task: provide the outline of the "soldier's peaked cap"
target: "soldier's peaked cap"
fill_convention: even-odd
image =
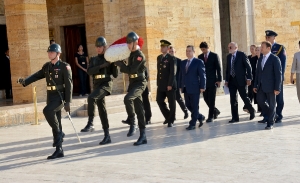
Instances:
[[[265,32],[267,37],[268,36],[275,36],[275,38],[278,34],[275,32],[271,30],[266,30]]]
[[[171,44],[169,41],[165,40],[160,40],[161,46],[170,46]]]

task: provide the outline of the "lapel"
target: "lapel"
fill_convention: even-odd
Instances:
[[[271,54],[270,54],[267,60],[266,60],[264,64],[264,68],[262,69],[263,71],[267,63],[271,56]]]
[[[192,65],[196,63],[193,62],[195,62],[195,58],[193,58],[191,63],[190,64],[186,73],[187,74],[190,70]],[[186,62],[187,64],[187,61]],[[186,65],[185,64],[185,66],[186,66]]]

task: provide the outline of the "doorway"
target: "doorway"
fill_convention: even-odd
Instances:
[[[223,76],[224,80],[225,79],[226,73],[227,60],[228,50],[227,48],[229,43],[231,42],[231,36],[230,15],[230,11],[229,0],[219,0],[219,6],[220,20],[221,38],[222,57]]]
[[[10,66],[10,62],[8,57],[6,57],[5,53],[8,49],[8,43],[7,34],[6,25],[0,25],[0,56],[1,66],[3,70],[0,73],[0,79],[1,77],[0,84],[0,99],[11,99],[12,95],[11,84],[11,77]],[[0,105],[5,105],[2,100],[0,103]],[[6,88],[7,90],[7,91],[5,90]],[[4,102],[7,103],[7,102],[8,101]]]
[[[66,62],[70,64],[72,70],[73,86],[73,94],[79,94],[80,88],[80,83],[78,73],[78,68],[75,62],[75,55],[78,51],[78,45],[82,45],[84,50],[82,51],[88,55],[87,49],[85,25],[83,24],[84,25],[79,25],[65,26],[64,28],[65,48],[65,54]],[[89,77],[87,77],[87,81],[86,90],[89,94],[90,92]]]

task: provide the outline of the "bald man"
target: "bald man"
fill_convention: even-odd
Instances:
[[[251,66],[248,58],[246,54],[240,51],[238,51],[238,47],[237,43],[233,42],[232,42],[228,44],[228,49],[229,53],[227,57],[227,61],[226,78],[225,85],[229,88],[232,118],[229,122],[230,123],[234,123],[239,122],[238,103],[237,94],[237,90],[247,109],[249,110],[250,116],[249,120],[251,120],[255,118],[255,111],[252,105],[248,96],[247,95],[246,88],[250,85],[253,78]]]

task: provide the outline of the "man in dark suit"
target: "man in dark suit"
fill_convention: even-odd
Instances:
[[[189,122],[189,126],[185,129],[190,130],[196,129],[195,128],[195,127],[197,120],[200,122],[199,128],[203,125],[203,121],[205,117],[201,114],[199,112],[199,105],[200,93],[204,93],[206,86],[206,80],[205,67],[203,61],[199,59],[195,58],[195,51],[194,46],[190,45],[188,45],[186,49],[186,53],[187,59],[181,62],[181,68],[179,79],[179,87],[183,94],[184,93],[185,102],[187,107],[191,113],[191,121]]]
[[[184,119],[188,118],[188,111],[184,102],[181,96],[180,91],[178,88],[176,91],[176,100],[179,105],[181,109],[184,113]],[[172,46],[170,46],[169,49],[169,54],[175,57],[177,61],[177,67],[176,78],[177,84],[178,86],[179,79],[180,67],[181,63],[181,59],[180,59],[176,57],[175,56],[176,51],[174,47]]]
[[[257,98],[258,104],[262,107],[263,113],[268,115],[267,125],[264,129],[269,130],[273,128],[274,121],[276,113],[275,114],[276,100],[276,96],[278,96],[281,90],[282,76],[282,72],[281,65],[280,61],[278,57],[271,53],[271,48],[272,46],[270,42],[264,41],[261,45],[261,52],[263,53],[263,57],[260,57],[258,61],[256,74],[253,91],[257,94]]]
[[[207,43],[205,42],[201,42],[200,46],[199,46],[202,52],[203,53],[198,56],[198,59],[200,59],[204,61],[206,74],[206,89],[204,93],[203,94],[204,100],[209,108],[209,112],[207,121],[205,122],[213,122],[213,119],[217,119],[217,117],[220,113],[220,112],[215,106],[215,102],[217,87],[220,87],[220,84],[222,80],[221,71],[221,66],[219,58],[217,54],[213,52],[210,51]]]
[[[165,119],[164,123],[162,124],[168,124],[168,127],[172,127],[175,119],[176,105],[176,94],[175,92],[177,87],[176,80],[176,73],[177,63],[176,58],[169,54],[168,52],[169,46],[172,44],[166,40],[162,40],[160,41],[161,45],[161,50],[162,54],[157,57],[157,93],[156,100],[161,111]],[[168,98],[169,108],[169,110],[166,105],[165,101],[166,98]]]
[[[3,65],[3,70],[4,78],[3,78],[5,89],[6,95],[6,99],[11,99],[12,97],[12,90],[11,75],[10,64],[9,49],[7,49],[5,53],[4,62],[2,65]]]
[[[283,118],[282,111],[284,106],[283,91],[283,84],[285,71],[286,65],[286,51],[284,46],[275,42],[275,38],[278,34],[275,32],[271,30],[267,30],[265,31],[266,35],[266,41],[268,41],[272,44],[271,53],[279,57],[281,63],[282,71],[282,75],[281,92],[277,95],[276,96],[276,102],[277,104],[276,109],[276,113],[277,117],[275,123],[281,123]],[[264,120],[266,121],[268,120],[268,116],[264,115]]]
[[[252,120],[255,116],[255,111],[247,95],[246,91],[246,87],[250,85],[251,85],[252,75],[252,73],[250,63],[246,54],[240,51],[238,51],[238,46],[235,42],[231,42],[228,46],[229,53],[227,57],[227,58],[226,80],[225,84],[228,88],[229,86],[232,119],[228,122],[231,123],[239,122],[238,103],[237,96],[237,92],[238,90],[239,94],[243,101],[250,114],[250,120]]]

